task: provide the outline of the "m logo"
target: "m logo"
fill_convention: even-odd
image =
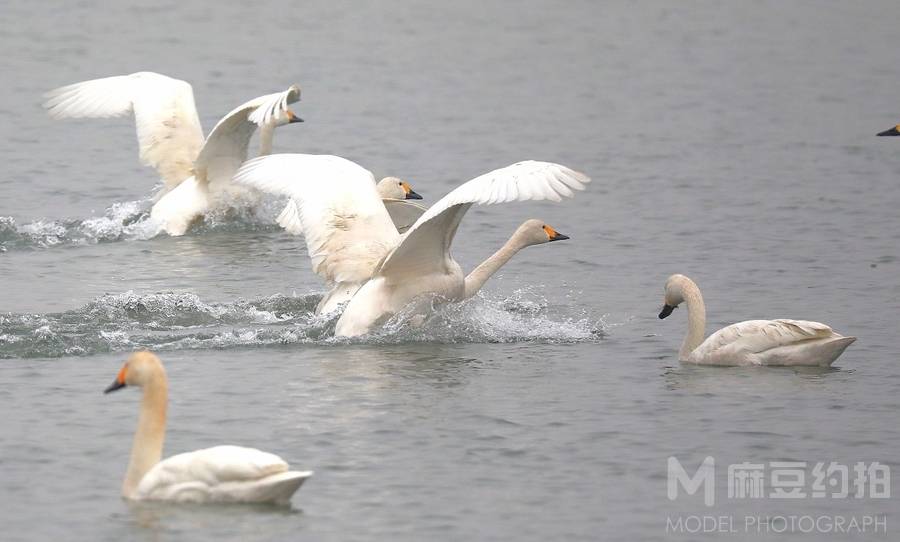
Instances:
[[[693,476],[689,476],[679,461],[671,455],[668,459],[668,470],[667,493],[669,500],[675,500],[678,496],[678,484],[689,495],[694,495],[703,484],[704,492],[704,505],[713,507],[715,496],[715,483],[714,478],[715,462],[713,457],[707,456],[702,462]]]

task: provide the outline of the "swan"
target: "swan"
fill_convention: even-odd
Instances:
[[[754,365],[779,366],[830,366],[856,338],[843,336],[835,332],[827,325],[817,322],[785,319],[767,320],[751,320],[730,325],[714,333],[704,340],[706,319],[704,302],[698,286],[689,278],[680,274],[674,274],[666,281],[664,306],[659,314],[660,319],[667,318],[680,303],[685,302],[688,310],[688,332],[680,349],[679,358],[682,362],[710,365],[737,366]]]
[[[133,500],[155,500],[204,503],[210,502],[287,504],[292,496],[312,473],[308,471],[290,471],[287,463],[276,455],[251,448],[225,445],[179,454],[160,461],[165,433],[168,390],[166,373],[159,358],[149,351],[138,351],[129,357],[110,386],[104,390],[107,394],[128,386],[144,388],[140,414],[128,466],[122,488],[123,497]]]
[[[409,200],[421,200],[422,196],[415,192],[408,182],[396,177],[387,177],[376,183],[376,190],[398,232],[403,234],[428,208]],[[297,235],[303,235],[302,224],[299,217],[299,207],[295,200],[289,199],[285,208],[276,220],[277,223],[290,233]],[[374,175],[370,179],[374,183]]]
[[[521,225],[503,247],[466,276],[449,251],[460,221],[472,205],[548,199],[556,201],[573,195],[573,190],[582,190],[590,180],[584,175],[560,165],[546,162],[526,161],[493,171],[466,182],[445,196],[429,209],[401,236],[393,226],[373,184],[371,173],[351,161],[339,157],[295,154],[279,154],[250,160],[243,165],[235,176],[235,182],[266,192],[290,196],[296,203],[314,270],[334,286],[322,301],[327,306],[350,299],[336,325],[335,336],[359,336],[380,324],[416,298],[424,299],[424,294],[433,294],[449,301],[458,301],[473,296],[489,278],[518,251],[525,247],[569,238],[538,219],[528,220]]]
[[[247,156],[249,141],[256,129],[260,128],[260,155],[271,154],[274,128],[287,124],[302,122],[287,105],[300,100],[300,89],[294,84],[284,91],[257,97],[237,107],[220,120],[204,140],[191,85],[187,82],[152,72],[139,72],[132,74],[84,81],[58,88],[47,93],[44,106],[52,118],[106,118],[134,114],[141,162],[156,169],[164,184],[151,211],[151,217],[160,223],[166,232],[174,236],[183,235],[194,221],[209,211],[239,206],[254,206],[257,202],[256,195],[231,183],[231,177]]]

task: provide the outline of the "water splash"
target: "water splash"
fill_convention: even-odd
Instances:
[[[164,233],[160,223],[150,218],[150,211],[153,201],[148,199],[112,204],[102,216],[67,220],[37,220],[19,225],[14,218],[9,216],[0,216],[0,253],[16,250],[42,249],[61,246],[84,245],[123,241],[147,240]],[[204,234],[213,231],[280,231],[274,220],[285,204],[279,200],[266,200],[254,211],[228,211],[209,213],[202,222],[192,227],[188,235]]]
[[[161,227],[149,218],[149,199],[129,202],[117,203],[106,210],[103,216],[69,220],[39,220],[20,225],[11,217],[0,217],[0,253],[13,249],[32,249],[45,248],[63,245],[81,245],[135,239],[149,239],[160,233]]]
[[[594,341],[603,338],[605,323],[583,311],[573,316],[571,307],[554,307],[526,289],[499,300],[481,296],[459,303],[436,306],[433,314],[420,324],[412,310],[395,315],[380,331],[352,340],[334,338],[334,328],[340,313],[318,316],[313,313],[320,298],[319,294],[295,296],[275,295],[251,301],[240,300],[226,303],[208,303],[189,293],[138,294],[131,292],[101,296],[79,309],[58,313],[36,314],[0,314],[0,358],[20,358],[78,356],[147,348],[156,350],[221,349],[289,344],[344,344],[349,343],[388,344],[415,342],[462,343],[523,342],[565,343]]]

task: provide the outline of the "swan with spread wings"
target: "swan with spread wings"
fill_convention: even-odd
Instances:
[[[569,238],[540,220],[526,220],[499,250],[466,276],[449,251],[460,222],[471,206],[533,200],[560,200],[584,189],[590,178],[561,165],[547,162],[525,161],[484,174],[463,184],[445,196],[418,218],[405,234],[399,234],[378,194],[372,174],[361,166],[340,157],[324,155],[279,154],[254,159],[245,163],[235,176],[235,182],[266,192],[288,196],[296,207],[296,217],[305,236],[314,271],[331,284],[331,290],[322,301],[331,310],[342,302],[350,300],[336,325],[336,336],[357,336],[367,333],[412,302],[427,294],[436,295],[447,301],[457,301],[473,296],[493,274],[522,248]]]
[[[260,129],[260,156],[271,154],[275,127],[303,121],[288,106],[300,99],[300,88],[293,84],[285,91],[259,96],[237,107],[220,120],[205,140],[195,104],[192,87],[187,82],[152,72],[139,72],[132,74],[85,81],[61,87],[47,93],[44,106],[52,118],[106,118],[134,114],[141,162],[156,169],[164,185],[150,213],[170,235],[183,235],[194,221],[211,211],[241,207],[251,207],[258,203],[258,194],[230,182],[234,174],[247,157],[249,142],[256,129]]]

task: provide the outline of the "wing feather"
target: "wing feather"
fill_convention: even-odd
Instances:
[[[445,270],[450,260],[449,249],[461,219],[472,204],[486,205],[518,201],[541,200],[559,201],[564,197],[571,197],[575,191],[583,190],[590,180],[587,176],[555,163],[532,161],[524,161],[482,175],[465,183],[452,191],[425,212],[403,236],[398,246],[387,256],[377,272],[381,276],[418,274]]]
[[[286,112],[289,105],[301,99],[299,86],[293,85],[284,91],[260,96],[250,100],[232,110],[219,121],[210,133],[198,155],[194,167],[195,173],[200,181],[228,184],[239,167],[247,158],[250,139],[258,127],[269,123]]]
[[[238,171],[235,182],[270,193],[290,197],[295,208],[284,214],[285,223],[304,233],[313,271],[330,282],[363,282],[371,277],[377,265],[399,240],[399,235],[376,189],[373,174],[356,164],[340,157],[324,155],[278,154],[249,160]]]
[[[229,482],[255,480],[289,470],[288,464],[276,455],[256,449],[229,445],[223,445],[175,455],[159,462],[141,479],[137,489],[138,497],[149,498],[166,494],[170,488],[183,484],[198,483],[209,488]]]
[[[836,335],[828,325],[818,322],[781,319],[774,320],[751,320],[730,325],[712,334],[691,355],[719,357],[730,359],[747,354],[759,354],[772,349],[797,344],[809,340],[829,338]]]
[[[141,162],[156,169],[160,177],[170,189],[190,176],[193,162],[203,144],[203,135],[195,104],[191,85],[186,82],[151,72],[139,72],[129,75],[117,76],[86,81],[58,88],[47,93],[44,106],[52,118],[110,118],[134,114]]]

